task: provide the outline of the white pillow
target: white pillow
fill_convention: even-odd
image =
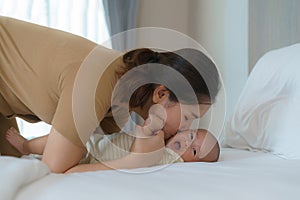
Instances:
[[[267,151],[288,159],[300,159],[300,67],[300,44],[296,44],[291,46],[272,51],[266,54],[258,61],[250,75],[238,101],[233,114],[227,123],[223,145],[235,148],[243,149]]]

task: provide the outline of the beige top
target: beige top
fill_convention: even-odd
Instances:
[[[84,38],[61,31],[5,17],[0,17],[0,113],[9,118],[17,116],[31,122],[36,122],[41,120],[51,125],[59,132],[75,144],[82,147],[82,142],[78,136],[73,117],[72,108],[72,94],[75,78],[78,70],[84,60],[93,49],[98,46],[94,43]],[[115,71],[124,66],[121,57],[121,53],[101,46],[98,50],[98,64],[99,68],[106,68],[103,78],[101,78],[98,84],[95,103],[96,113],[98,121],[105,125],[101,127],[107,132],[114,132],[118,130],[108,112],[110,105],[112,90],[118,79]],[[119,58],[107,67],[108,60],[114,60],[118,57]],[[86,131],[88,135],[93,132]]]

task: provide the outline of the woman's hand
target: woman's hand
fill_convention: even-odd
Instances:
[[[71,168],[64,173],[66,174],[78,172],[83,172],[88,170],[84,170],[86,164],[80,164],[82,165],[77,165]]]
[[[124,169],[132,169],[137,168],[148,167],[152,166],[156,164],[161,160],[164,150],[163,148],[161,149],[147,153],[136,153],[132,152],[128,155],[119,159],[104,162],[100,163],[90,164],[81,164],[74,167],[70,169],[65,172],[66,174],[78,172],[97,171],[109,170]]]
[[[97,163],[93,164],[80,164],[73,167],[66,171],[65,174],[76,173],[81,172],[94,171],[105,170],[109,170],[113,169],[109,167],[109,166],[102,163]]]

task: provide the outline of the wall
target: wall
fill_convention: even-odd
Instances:
[[[224,19],[225,17],[224,46],[225,46],[224,53],[224,80],[226,88],[227,102],[227,117],[230,116],[238,100],[240,94],[247,80],[248,76],[248,0],[226,0],[225,12]]]
[[[211,55],[221,71],[223,71],[224,63],[224,50],[225,46],[224,39],[224,17],[225,7],[224,9],[225,2],[217,0],[191,0],[189,6],[189,14],[190,22],[188,27],[189,31],[189,35],[199,42]]]
[[[188,35],[189,13],[188,8],[190,0],[140,0],[139,3],[138,27],[162,27],[172,29],[183,33]]]
[[[300,42],[300,1],[298,0],[250,0],[249,3],[249,62],[250,71],[254,65],[261,56],[268,51],[295,43]]]
[[[191,25],[189,28],[189,34],[204,46],[212,56],[214,59],[221,72],[225,86],[224,97],[221,97],[221,101],[225,98],[226,100],[226,116],[225,120],[230,116],[232,112],[248,76],[248,0],[238,0],[240,1],[232,0],[199,0],[195,1],[191,1],[190,8],[191,14]],[[217,116],[214,120],[221,120],[222,107],[219,107],[217,112],[221,116]]]

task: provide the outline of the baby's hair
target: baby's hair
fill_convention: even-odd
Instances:
[[[219,160],[220,152],[220,147],[218,141],[213,148],[211,152],[212,152],[211,155],[212,153],[212,158],[211,162],[215,162]]]
[[[198,130],[205,134],[205,138],[203,142],[203,145],[207,145],[206,148],[210,151],[208,152],[204,152],[204,156],[203,157],[199,157],[201,163],[202,162],[217,162],[219,158],[220,154],[220,148],[219,143],[215,136],[207,130],[203,129],[200,129]]]

